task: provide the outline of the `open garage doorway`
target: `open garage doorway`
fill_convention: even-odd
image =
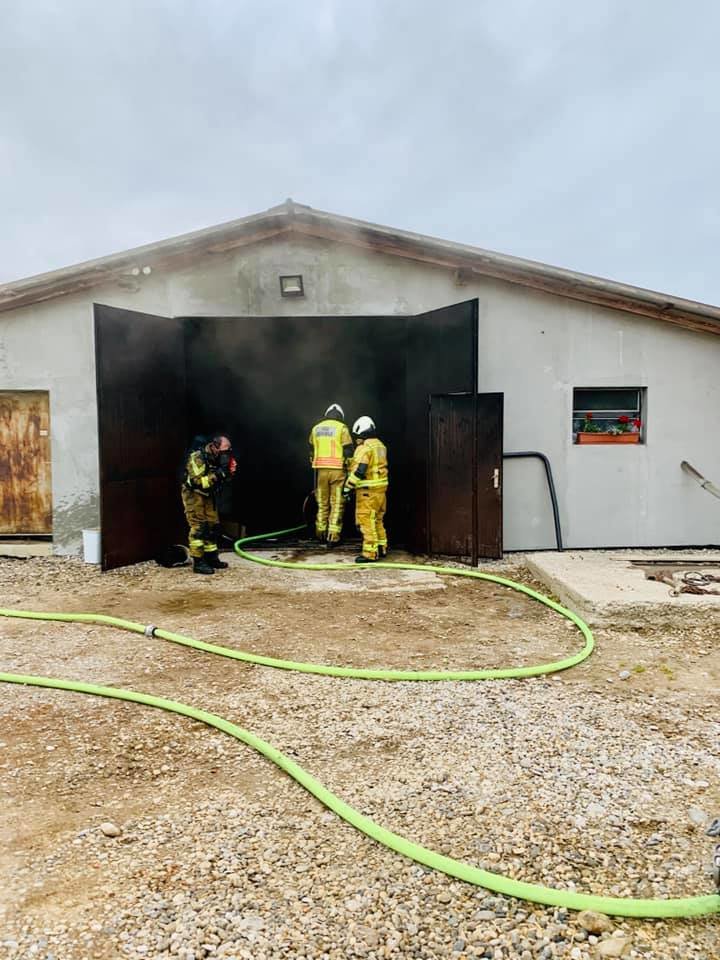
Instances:
[[[229,502],[223,504],[224,517],[257,534],[301,523],[303,501],[312,487],[307,441],[310,428],[331,401],[343,405],[349,425],[361,413],[372,416],[389,451],[391,482],[388,503],[388,525],[391,541],[419,554],[432,552],[431,535],[447,512],[446,498],[436,505],[432,470],[430,396],[444,394],[477,394],[477,300],[473,300],[415,316],[163,318],[97,305],[95,310],[100,446],[101,512],[103,565],[105,569],[149,558],[186,536],[179,507],[178,470],[191,437],[219,430],[231,435],[240,465]],[[484,509],[478,502],[482,485],[476,482],[477,416],[471,422],[471,459],[453,493],[470,515]],[[473,524],[468,537],[452,539],[459,556],[474,560],[479,552],[478,523]],[[487,523],[498,523],[497,536],[486,538],[496,556],[502,550],[498,495],[491,496]],[[491,458],[502,464],[501,421],[494,433],[500,445]]]

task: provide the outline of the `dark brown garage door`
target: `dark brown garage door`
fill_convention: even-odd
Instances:
[[[165,546],[185,539],[177,475],[185,443],[185,370],[183,324],[178,320],[96,305],[95,322],[100,461],[102,569],[110,569],[152,558]]]

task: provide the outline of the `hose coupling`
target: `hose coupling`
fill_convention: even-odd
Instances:
[[[720,895],[720,843],[715,848],[713,857],[712,872],[712,877],[717,891]]]
[[[157,628],[155,624],[150,624],[145,627],[144,634],[147,638],[152,638],[155,636],[155,632]]]

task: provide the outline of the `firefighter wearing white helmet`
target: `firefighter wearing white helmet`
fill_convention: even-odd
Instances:
[[[360,416],[353,425],[352,432],[357,444],[350,466],[343,494],[348,499],[353,489],[356,494],[355,519],[363,538],[361,555],[355,558],[356,563],[373,563],[387,554],[387,535],[384,524],[386,508],[388,481],[388,463],[386,446],[377,436],[375,422],[368,416]]]
[[[309,437],[311,450],[310,461],[315,473],[315,496],[317,505],[316,536],[331,548],[340,541],[344,509],[343,488],[347,473],[347,464],[353,453],[352,439],[344,420],[344,411],[338,403],[332,403],[326,410],[322,419],[312,427]]]

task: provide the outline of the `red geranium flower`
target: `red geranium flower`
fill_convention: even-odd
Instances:
[[[589,420],[590,420],[594,417],[593,416],[592,412],[587,412],[585,418]]]
[[[642,425],[642,423],[640,419],[634,419],[633,421],[633,425],[637,428],[639,429]]]
[[[626,415],[622,415],[618,417],[618,421],[619,423],[626,424],[630,422],[630,418]]]

